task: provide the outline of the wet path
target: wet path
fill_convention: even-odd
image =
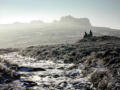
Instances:
[[[85,85],[90,85],[90,83],[87,78],[82,75],[80,67],[78,67],[73,64],[66,64],[61,61],[55,62],[48,60],[37,60],[33,58],[28,57],[24,57],[18,54],[18,52],[13,52],[8,54],[0,55],[0,58],[2,58],[6,60],[10,61],[16,64],[20,67],[18,73],[22,74],[22,75],[19,81],[20,81],[19,84],[23,87],[31,87],[36,90],[64,90],[62,89],[67,90],[87,90],[84,88],[88,86]]]

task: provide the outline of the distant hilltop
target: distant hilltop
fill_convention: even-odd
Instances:
[[[82,25],[91,26],[91,24],[88,18],[76,18],[70,15],[66,16],[61,17],[60,21],[58,22],[67,23],[72,23]]]
[[[70,25],[68,24],[72,25],[71,24],[82,26],[89,27],[87,26],[91,27],[91,24],[89,19],[87,18],[76,18],[70,15],[67,16],[63,16],[59,19],[61,20],[56,21],[58,20],[53,20],[55,21],[50,24],[54,23],[57,24],[62,24],[62,25],[66,24]],[[38,20],[34,20],[29,23],[33,24],[46,24],[42,21]]]

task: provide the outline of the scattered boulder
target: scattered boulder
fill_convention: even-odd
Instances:
[[[36,85],[38,84],[32,81],[21,81],[23,82],[23,86],[28,87],[38,86]]]

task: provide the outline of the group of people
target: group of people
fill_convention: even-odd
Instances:
[[[84,37],[84,38],[88,38],[93,36],[93,34],[91,30],[90,31],[89,33],[85,32]]]

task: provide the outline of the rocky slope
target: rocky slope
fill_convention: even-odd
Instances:
[[[53,60],[54,62],[58,61],[62,61],[67,64],[72,63],[73,63],[77,66],[81,66],[81,64],[83,65],[82,68],[82,73],[84,76],[85,77],[89,77],[89,81],[92,83],[94,88],[91,89],[94,90],[92,89],[99,90],[119,90],[120,88],[120,38],[115,37],[111,36],[102,36],[100,37],[94,37],[80,40],[76,43],[72,44],[64,44],[45,46],[32,46],[25,49],[20,52],[20,54],[24,56],[28,56],[33,57],[37,59],[37,61],[42,60]]]

